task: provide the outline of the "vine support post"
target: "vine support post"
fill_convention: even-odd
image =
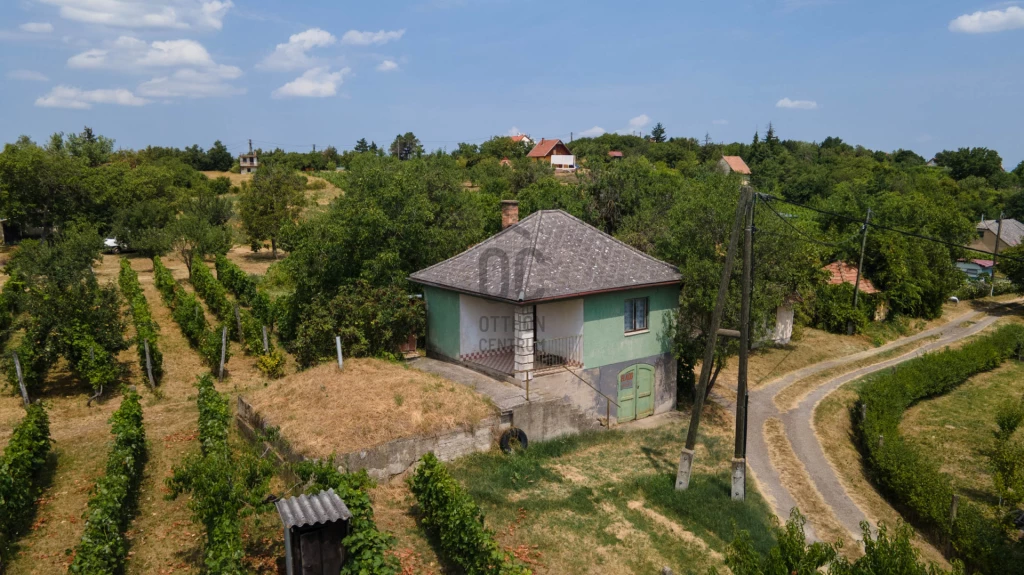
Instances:
[[[955,526],[958,511],[959,501],[959,494],[954,493],[951,500],[950,515],[950,523],[949,527],[950,531],[950,537],[948,543],[948,553],[951,554],[953,550],[952,547],[953,530]]]
[[[150,385],[155,388],[156,384],[152,369],[151,354],[148,339],[144,339],[144,347],[146,363],[147,374]]]
[[[243,332],[239,308],[238,304],[235,304],[234,309],[234,314],[236,321],[237,330],[238,336],[238,341],[242,341],[242,336]]]
[[[342,348],[341,343],[340,336],[336,336],[336,346],[339,370],[343,369],[343,363]]]
[[[220,364],[219,377],[222,382],[224,378],[224,370],[226,359],[227,337],[227,326],[222,327],[222,340],[221,353]]]
[[[20,390],[25,406],[29,406],[30,402],[28,394],[23,379],[23,374],[19,358],[16,352],[12,352],[13,359],[15,366]]]
[[[263,346],[264,354],[268,354],[269,352],[268,333],[266,325],[263,325],[262,328]]]

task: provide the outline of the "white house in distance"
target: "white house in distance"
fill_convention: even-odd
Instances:
[[[558,139],[542,139],[526,156],[536,161],[549,162],[556,171],[574,171],[576,168],[576,158],[562,141]]]
[[[249,153],[239,155],[240,173],[243,174],[252,174],[258,169],[258,155],[253,152],[251,140],[249,142]]]

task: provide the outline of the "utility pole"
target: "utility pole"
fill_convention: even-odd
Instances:
[[[703,360],[685,446],[681,453],[675,488],[679,490],[687,490],[689,483],[701,413],[713,366],[718,333],[725,307],[736,248],[752,193],[752,188],[743,185],[731,231],[718,294],[707,335],[708,339]]]
[[[1001,229],[1004,213],[1001,211],[997,225],[997,231],[993,259],[993,265],[992,276],[990,279],[990,297],[994,295],[994,286],[996,266],[999,252],[1001,237]]]
[[[312,148],[313,153],[317,152],[316,151],[316,145],[314,144],[313,143]]]
[[[854,287],[853,306],[854,310],[857,310],[859,299],[859,283],[863,267],[867,235],[872,211],[868,207],[866,218],[862,228],[862,244]],[[853,335],[854,325],[851,320],[847,325],[849,335]]]
[[[252,155],[253,151],[252,145],[252,141],[250,138],[248,141],[249,151],[249,155]]]
[[[747,410],[748,366],[750,343],[750,316],[753,255],[752,251],[754,215],[753,207],[756,202],[756,196],[749,204],[747,212],[744,216],[747,221],[744,235],[740,324],[738,380],[736,406],[736,424],[734,458],[732,462],[732,500],[745,501],[746,472],[745,451]]]

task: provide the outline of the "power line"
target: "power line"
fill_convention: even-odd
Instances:
[[[764,202],[764,205],[784,223],[796,232],[800,237],[806,241],[828,247],[839,249],[843,249],[843,246],[826,242],[812,238],[800,230],[777,211],[768,202]],[[769,230],[762,230],[758,229],[758,233],[774,233]],[[773,235],[780,235],[784,237],[791,237],[776,233]]]

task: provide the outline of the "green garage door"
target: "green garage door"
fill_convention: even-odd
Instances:
[[[653,389],[654,385],[654,371],[652,366],[645,364],[636,364],[621,371],[618,375],[618,400],[617,421],[621,423],[643,418],[653,414],[654,408]]]

